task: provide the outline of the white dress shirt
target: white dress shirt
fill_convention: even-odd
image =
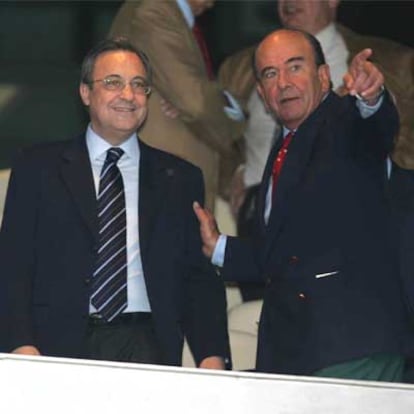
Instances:
[[[119,146],[124,152],[117,164],[123,178],[126,208],[127,232],[127,294],[128,304],[125,312],[151,312],[148,296],[143,273],[140,249],[138,225],[139,172],[140,154],[138,142],[135,134],[134,134]],[[106,158],[107,150],[112,147],[109,143],[95,133],[89,124],[86,135],[86,141],[93,174],[96,196],[99,190],[100,173]],[[90,303],[90,314],[97,311]]]
[[[348,64],[349,52],[343,39],[341,34],[337,30],[335,25],[332,22],[315,36],[320,43],[327,63],[330,69],[330,74],[334,90],[338,89],[343,83],[343,77],[348,69]]]

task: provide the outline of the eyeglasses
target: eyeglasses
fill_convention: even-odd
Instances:
[[[127,82],[129,84],[132,90],[135,94],[149,95],[151,91],[151,88],[145,80],[141,77],[137,77],[128,82],[124,79],[121,76],[112,75],[104,78],[91,81],[89,84],[92,84],[97,82],[101,82],[104,88],[109,91],[115,91],[120,92],[125,89]]]

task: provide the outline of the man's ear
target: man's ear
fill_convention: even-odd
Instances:
[[[79,88],[79,92],[83,103],[84,103],[85,106],[89,106],[90,102],[90,93],[91,91],[89,85],[85,84],[86,83],[81,83]]]
[[[322,89],[324,93],[329,91],[331,88],[331,81],[329,65],[325,64],[318,66],[318,75],[321,83]]]

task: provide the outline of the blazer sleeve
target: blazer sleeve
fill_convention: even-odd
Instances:
[[[226,246],[224,264],[220,273],[224,281],[247,282],[255,282],[262,281],[262,275],[259,263],[260,255],[257,246],[262,245],[256,238],[245,239],[240,237],[228,237]]]
[[[401,167],[407,169],[414,169],[414,118],[412,115],[414,112],[414,49],[385,38],[361,35],[354,32],[348,28],[337,23],[337,27],[342,35],[350,51],[350,58],[361,50],[368,47],[374,51],[373,60],[379,67],[385,78],[385,84],[391,93],[396,102],[400,118],[401,126],[392,155],[393,160]]]
[[[383,101],[380,107],[376,113],[364,119],[360,118],[359,127],[358,125],[359,132],[357,135],[362,150],[376,157],[379,161],[383,162],[388,154],[392,151],[394,143],[394,138],[398,133],[400,125],[398,112],[388,91],[386,89],[383,97]]]
[[[32,289],[32,274],[35,258],[35,244],[36,210],[38,193],[36,184],[37,168],[32,168],[31,164],[21,156],[13,165],[8,188],[0,237],[0,266],[2,270],[0,274],[1,285],[0,289],[5,292],[5,306],[7,341],[8,352],[22,345],[36,345],[34,335],[31,315]]]

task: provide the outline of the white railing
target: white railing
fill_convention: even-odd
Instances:
[[[238,372],[225,372],[133,364],[113,363],[42,357],[21,357],[0,353],[0,413],[9,414],[34,413],[49,414],[67,414],[176,413],[241,414],[246,413],[279,414],[414,414],[414,385],[323,379],[304,377],[269,375]]]

